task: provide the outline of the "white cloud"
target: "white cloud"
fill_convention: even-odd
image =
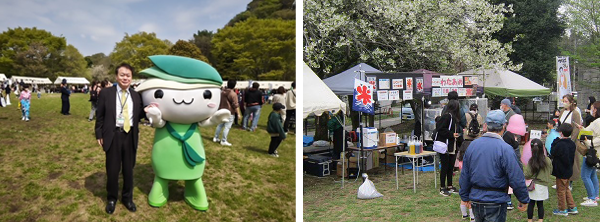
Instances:
[[[145,23],[137,30],[139,31],[143,31],[149,33],[153,32],[156,33],[160,32],[160,27],[157,25],[153,23]]]

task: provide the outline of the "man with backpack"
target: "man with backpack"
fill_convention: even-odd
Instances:
[[[467,127],[465,130],[464,137],[465,141],[472,141],[481,135],[481,130],[483,122],[483,118],[479,115],[478,114],[478,105],[476,104],[471,104],[469,110],[469,112],[465,113],[465,117],[467,121]]]

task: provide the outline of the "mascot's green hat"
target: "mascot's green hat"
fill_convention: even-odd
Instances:
[[[216,69],[204,62],[199,60],[186,57],[170,55],[153,55],[148,58],[153,62],[155,66],[141,71],[140,74],[142,74],[165,80],[169,80],[182,83],[195,84],[208,84],[222,86],[223,81]]]

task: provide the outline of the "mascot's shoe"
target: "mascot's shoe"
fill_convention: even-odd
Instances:
[[[163,179],[155,176],[154,182],[149,195],[148,196],[149,205],[153,207],[160,207],[164,206],[167,202],[168,196],[169,196],[168,185],[168,180]]]
[[[105,209],[108,214],[113,214],[114,210],[115,210],[116,202],[117,201],[108,201],[108,202]]]
[[[195,180],[189,180],[185,181],[185,187],[184,198],[185,202],[195,209],[200,211],[204,211],[208,210],[208,206],[209,206],[205,190],[203,184],[202,179],[200,178]]]

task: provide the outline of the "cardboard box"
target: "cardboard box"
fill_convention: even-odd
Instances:
[[[342,162],[338,162],[337,166],[336,171],[337,176],[341,177],[342,175]],[[344,177],[348,177],[348,171],[350,170],[346,169],[345,170]]]
[[[379,135],[379,146],[383,147],[388,146],[393,146],[397,145],[396,141],[397,137],[396,139],[397,136],[395,132],[384,132]]]

